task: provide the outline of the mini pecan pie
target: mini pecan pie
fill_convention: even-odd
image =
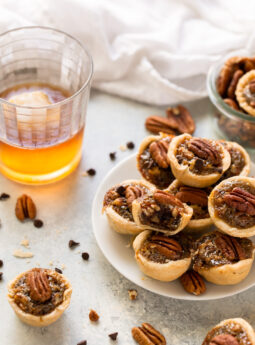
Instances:
[[[203,188],[211,185],[216,182],[229,167],[231,160],[229,152],[219,143],[210,139],[196,138],[188,134],[183,134],[172,139],[169,147],[168,156],[174,176],[184,184],[195,187]]]
[[[213,187],[198,188],[187,186],[180,182],[179,180],[175,180],[168,189],[168,191],[176,196],[180,200],[185,203],[193,209],[193,213],[192,217],[187,226],[188,229],[193,230],[197,230],[202,229],[213,224],[209,214],[208,207],[208,197]]]
[[[110,225],[114,231],[124,234],[138,234],[143,229],[135,224],[134,219],[132,213],[133,204],[134,200],[148,194],[154,190],[153,186],[147,182],[142,180],[128,180],[111,188],[105,195],[103,205],[103,210],[106,214]]]
[[[148,194],[141,198],[137,199],[133,202],[132,208],[132,212],[135,222],[140,228],[145,229],[149,229],[158,231],[166,233],[172,235],[177,233],[181,231],[188,223],[192,216],[193,210],[188,205],[184,204],[178,199],[173,195],[165,191],[157,190],[152,193]]]
[[[44,327],[56,321],[62,314],[69,305],[72,292],[71,286],[68,280],[61,274],[55,271],[48,269],[35,268],[31,270],[18,275],[14,280],[9,283],[8,290],[8,299],[17,316],[24,322],[32,326]]]
[[[241,318],[235,318],[231,319],[224,320],[217,325],[211,330],[207,334],[202,344],[203,345],[255,345],[255,335],[254,331],[252,327],[248,322]]]
[[[255,235],[255,178],[240,176],[236,176],[228,179],[224,180],[214,188],[209,197],[208,208],[211,217],[216,226],[224,232],[237,237],[247,237]]]
[[[188,237],[181,234],[169,237],[165,235],[147,230],[145,230],[137,236],[133,243],[133,247],[135,252],[135,258],[142,272],[147,275],[155,279],[163,281],[171,281],[176,279],[188,270],[191,262]]]
[[[255,116],[255,70],[251,70],[251,71],[245,74],[239,79],[235,92],[236,97],[240,107],[246,111],[249,115]]]
[[[193,260],[193,269],[210,282],[220,285],[231,285],[236,284],[243,280],[248,275],[254,259],[254,247],[251,240],[244,238],[237,238],[223,234],[215,230],[214,232],[206,234],[197,240],[194,245]]]
[[[167,188],[174,179],[171,169],[169,161],[167,155],[169,144],[172,138],[172,136],[161,133],[161,136],[150,136],[145,138],[142,142],[140,146],[139,151],[137,155],[137,167],[144,179],[155,185],[158,189],[163,189]]]

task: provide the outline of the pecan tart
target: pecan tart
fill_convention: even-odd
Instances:
[[[145,230],[137,236],[133,243],[133,247],[135,252],[135,258],[142,272],[148,276],[161,281],[171,281],[176,279],[189,269],[191,258],[189,247],[189,242],[187,236],[180,234],[169,237],[165,235],[147,230]]]
[[[251,240],[244,238],[237,238],[215,231],[204,235],[197,240],[194,244],[192,259],[193,257],[193,269],[196,271],[208,281],[218,285],[231,285],[236,284],[246,278],[251,268],[254,258],[254,246]]]
[[[236,97],[240,107],[246,111],[249,115],[255,116],[255,70],[251,70],[251,71],[245,74],[239,79],[235,92]]]
[[[236,176],[228,179],[224,180],[213,189],[209,197],[208,207],[211,218],[217,227],[222,231],[230,235],[237,237],[247,237],[255,235],[255,178],[240,176]]]
[[[171,193],[175,195],[178,199],[192,208],[193,210],[192,218],[190,220],[187,226],[188,230],[198,230],[203,229],[213,224],[209,214],[208,207],[208,197],[213,187],[198,188],[187,186],[182,183],[178,180],[175,180],[170,186],[167,190]]]
[[[218,181],[224,172],[229,168],[231,160],[229,152],[218,142],[209,139],[199,138],[195,138],[188,134],[183,134],[172,139],[168,152],[168,156],[174,176],[184,184],[195,187],[202,188],[209,186]]]
[[[233,319],[227,319],[222,321],[211,330],[207,334],[202,344],[203,345],[255,345],[255,335],[254,331],[252,327],[248,322],[241,318],[235,318]]]
[[[156,190],[149,194],[148,194],[141,198],[137,199],[133,202],[132,208],[132,212],[135,222],[140,228],[154,230],[173,235],[181,231],[189,222],[192,216],[193,211],[191,207],[183,203],[173,195],[166,191]]]
[[[137,234],[143,230],[143,229],[136,224],[133,217],[132,212],[133,204],[134,200],[150,193],[155,189],[151,184],[146,181],[140,180],[127,180],[113,187],[105,194],[103,205],[103,210],[106,214],[110,225],[112,229],[119,233],[124,234]]]
[[[56,321],[63,313],[69,305],[72,292],[72,288],[68,280],[61,274],[55,271],[49,269],[35,268],[20,274],[12,281],[8,284],[8,300],[18,317],[24,322],[32,326],[44,327]]]
[[[171,169],[167,154],[169,145],[171,140],[173,136],[168,135],[161,133],[161,136],[149,136],[144,139],[141,144],[137,156],[137,167],[143,178],[153,184],[159,189],[163,189],[167,188],[174,179]]]

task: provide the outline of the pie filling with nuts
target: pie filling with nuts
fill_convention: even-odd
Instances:
[[[12,292],[14,296],[13,299],[16,304],[23,312],[37,316],[41,316],[46,315],[50,313],[58,306],[63,302],[65,290],[68,288],[65,283],[60,274],[51,270],[45,269],[35,268],[27,272],[17,280],[15,285],[13,287]]]
[[[221,141],[221,143],[228,151],[230,155],[231,159],[231,163],[229,168],[224,173],[218,182],[218,183],[223,180],[231,177],[240,175],[247,163],[246,162],[244,155],[238,147],[238,145],[234,146],[231,142],[227,142]]]
[[[253,249],[253,245],[252,241],[246,238],[241,239],[226,235],[224,235],[219,232],[215,231],[204,235],[194,243],[193,264],[193,269],[196,271],[202,268],[210,268],[216,266],[220,266],[228,264],[232,264],[236,263],[241,260],[252,258]]]
[[[143,152],[139,155],[138,160],[139,169],[143,177],[148,181],[155,185],[160,189],[163,189],[169,186],[171,182],[175,179],[172,173],[171,169],[167,155],[169,144],[171,140],[171,136],[167,136],[161,139],[151,142],[150,145],[145,148]]]

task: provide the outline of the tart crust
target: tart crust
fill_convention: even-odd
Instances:
[[[61,273],[61,280],[64,282],[67,287],[64,292],[63,296],[63,300],[61,304],[56,307],[53,311],[48,314],[38,316],[26,313],[15,303],[13,298],[14,296],[14,292],[13,290],[16,283],[21,277],[30,271],[30,270],[20,274],[13,280],[8,284],[8,293],[7,297],[10,304],[16,314],[21,321],[29,325],[36,327],[44,327],[49,325],[53,323],[59,319],[63,313],[68,307],[70,303],[72,292],[72,288],[70,282]],[[46,270],[56,275],[60,274],[56,272],[51,270]]]
[[[178,260],[172,260],[167,263],[160,263],[154,262],[144,257],[139,251],[143,244],[153,231],[145,230],[137,236],[133,243],[133,248],[135,252],[135,259],[141,271],[146,275],[152,278],[157,280],[169,282],[174,280],[178,278],[187,271],[189,267],[191,262],[191,258],[185,258]]]
[[[134,221],[130,221],[129,219],[126,219],[120,215],[115,211],[111,205],[103,207],[103,211],[106,215],[111,228],[115,231],[121,234],[138,235],[142,230],[143,232],[143,228],[138,226]],[[152,191],[156,188],[153,185],[148,182],[144,180],[125,180],[125,181],[119,184],[119,186],[133,184],[142,186]],[[133,209],[133,204],[132,207]]]
[[[255,116],[255,108],[249,105],[246,98],[244,94],[244,91],[249,82],[255,80],[255,70],[251,70],[250,72],[244,74],[238,81],[235,93],[237,100],[241,108],[245,110],[249,115],[254,116]]]
[[[214,196],[216,191],[220,190],[222,186],[227,183],[233,181],[242,181],[249,184],[254,187],[255,187],[255,179],[250,177],[242,176],[235,176],[228,179],[224,180],[215,187],[212,191],[209,197],[208,203],[208,207],[209,213],[213,222],[218,228],[220,230],[225,233],[235,237],[246,238],[244,237],[249,237],[255,235],[255,225],[247,228],[241,229],[242,228],[233,227],[226,222],[222,219],[219,218],[216,214],[214,204]]]
[[[190,170],[188,165],[179,164],[179,163],[176,157],[176,153],[179,145],[187,139],[191,139],[193,137],[188,134],[183,134],[174,138],[173,138],[170,144],[168,152],[168,156],[171,164],[172,171],[175,177],[179,180],[184,184],[189,186],[201,188],[209,186],[217,182],[224,172],[229,168],[231,161],[230,155],[228,151],[221,144],[222,150],[222,173],[217,172],[206,175],[196,174]]]

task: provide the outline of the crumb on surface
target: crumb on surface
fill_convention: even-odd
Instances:
[[[119,149],[123,152],[127,150],[127,146],[125,145],[120,145]]]
[[[18,258],[30,258],[34,256],[35,255],[31,252],[25,252],[20,249],[16,249],[13,253],[13,257],[14,256]]]

